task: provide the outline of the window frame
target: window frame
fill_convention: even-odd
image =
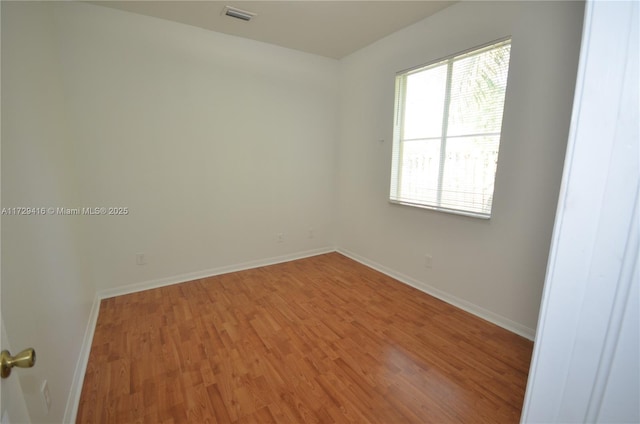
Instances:
[[[401,184],[402,176],[402,145],[405,140],[401,139],[401,132],[403,131],[406,105],[406,87],[402,87],[406,82],[409,75],[443,65],[447,65],[447,80],[445,88],[445,102],[443,106],[443,123],[448,121],[452,72],[453,58],[457,61],[476,54],[480,50],[493,46],[497,48],[506,45],[512,46],[512,36],[509,35],[431,61],[396,72],[395,81],[392,160],[390,184],[388,194],[388,203],[402,205],[453,214],[489,220],[492,216],[493,208],[493,199],[488,213],[478,212],[441,206],[441,201],[444,172],[444,166],[439,165],[438,176],[437,204],[428,204],[403,200],[393,197],[394,180],[397,193]],[[507,70],[505,92],[503,103],[503,108],[498,143],[498,155],[496,161],[496,171],[494,175],[494,188],[492,198],[496,191],[495,185],[498,167],[500,146],[502,141],[502,133],[504,125],[504,111],[506,107],[507,90],[509,85],[509,72],[511,64],[511,52],[510,50]],[[445,160],[446,154],[447,131],[449,124],[443,126],[443,133],[439,136],[440,142],[440,163]]]

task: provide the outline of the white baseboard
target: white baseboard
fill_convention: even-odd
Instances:
[[[185,282],[208,277],[291,261],[336,251],[335,247],[326,247],[285,255],[241,263],[233,265],[215,268],[132,284],[120,287],[98,291],[95,296],[90,314],[73,378],[69,396],[67,400],[63,423],[75,423],[85,374],[88,363],[92,342],[98,317],[101,300],[108,298]]]
[[[69,395],[65,409],[63,423],[75,423],[83,384],[90,353],[93,338],[97,322],[101,299],[96,293],[94,298],[81,347],[80,354],[74,372]]]
[[[237,264],[177,275],[169,277],[147,281],[99,291],[98,296],[103,299],[171,285],[224,274],[234,272],[296,260],[336,251],[335,247],[327,247],[274,257],[245,262]]]
[[[364,265],[374,269],[401,282],[472,314],[521,336],[533,341],[535,338],[535,330],[530,328],[464,300],[456,297],[441,290],[396,271],[342,248],[338,248],[336,251]]]
[[[268,258],[215,268],[132,284],[115,288],[98,291],[95,296],[73,378],[70,393],[67,402],[64,418],[64,423],[75,423],[85,374],[98,316],[101,299],[133,293],[213,276],[291,261],[332,252],[337,252],[406,284],[497,325],[533,341],[536,331],[527,327],[428,285],[356,254],[345,249],[329,247],[296,253]]]

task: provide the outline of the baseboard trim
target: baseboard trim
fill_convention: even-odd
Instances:
[[[306,258],[336,251],[335,247],[325,247],[296,253],[246,262],[188,273],[176,275],[169,277],[146,281],[114,288],[98,291],[98,296],[102,299],[148,290],[214,276],[256,268]]]
[[[535,337],[535,330],[530,328],[464,300],[443,291],[427,284],[354,253],[346,249],[338,248],[336,251],[364,265],[374,269],[386,275],[454,306],[519,335],[530,340],[534,341]]]
[[[75,423],[81,395],[82,388],[98,317],[101,300],[113,297],[185,282],[208,277],[291,261],[333,252],[337,250],[333,247],[326,247],[296,253],[220,267],[153,280],[137,283],[111,289],[98,291],[95,296],[87,324],[79,356],[74,373],[69,396],[67,400],[63,423]]]
[[[527,327],[459,298],[446,293],[440,290],[345,249],[332,247],[327,247],[306,251],[215,268],[132,284],[110,289],[98,291],[95,295],[75,371],[65,410],[64,423],[75,423],[83,384],[98,316],[101,300],[108,298],[181,283],[189,281],[291,261],[333,252],[339,253],[401,282],[488,321],[533,341],[535,337],[535,330]]]
[[[96,294],[94,298],[82,343],[79,357],[74,372],[69,395],[65,409],[63,423],[75,423],[81,395],[84,378],[90,354],[92,342],[95,331],[100,306],[101,298]]]

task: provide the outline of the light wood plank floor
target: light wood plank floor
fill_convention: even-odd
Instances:
[[[532,347],[531,342],[418,291],[334,252],[288,263],[238,272],[103,300],[94,337],[78,413],[78,423],[366,423],[517,423],[520,416]]]

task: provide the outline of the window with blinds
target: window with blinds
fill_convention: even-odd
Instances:
[[[509,64],[511,40],[508,39],[447,58],[424,66],[399,73],[396,78],[396,96],[390,201],[398,203],[490,219],[494,189]]]

